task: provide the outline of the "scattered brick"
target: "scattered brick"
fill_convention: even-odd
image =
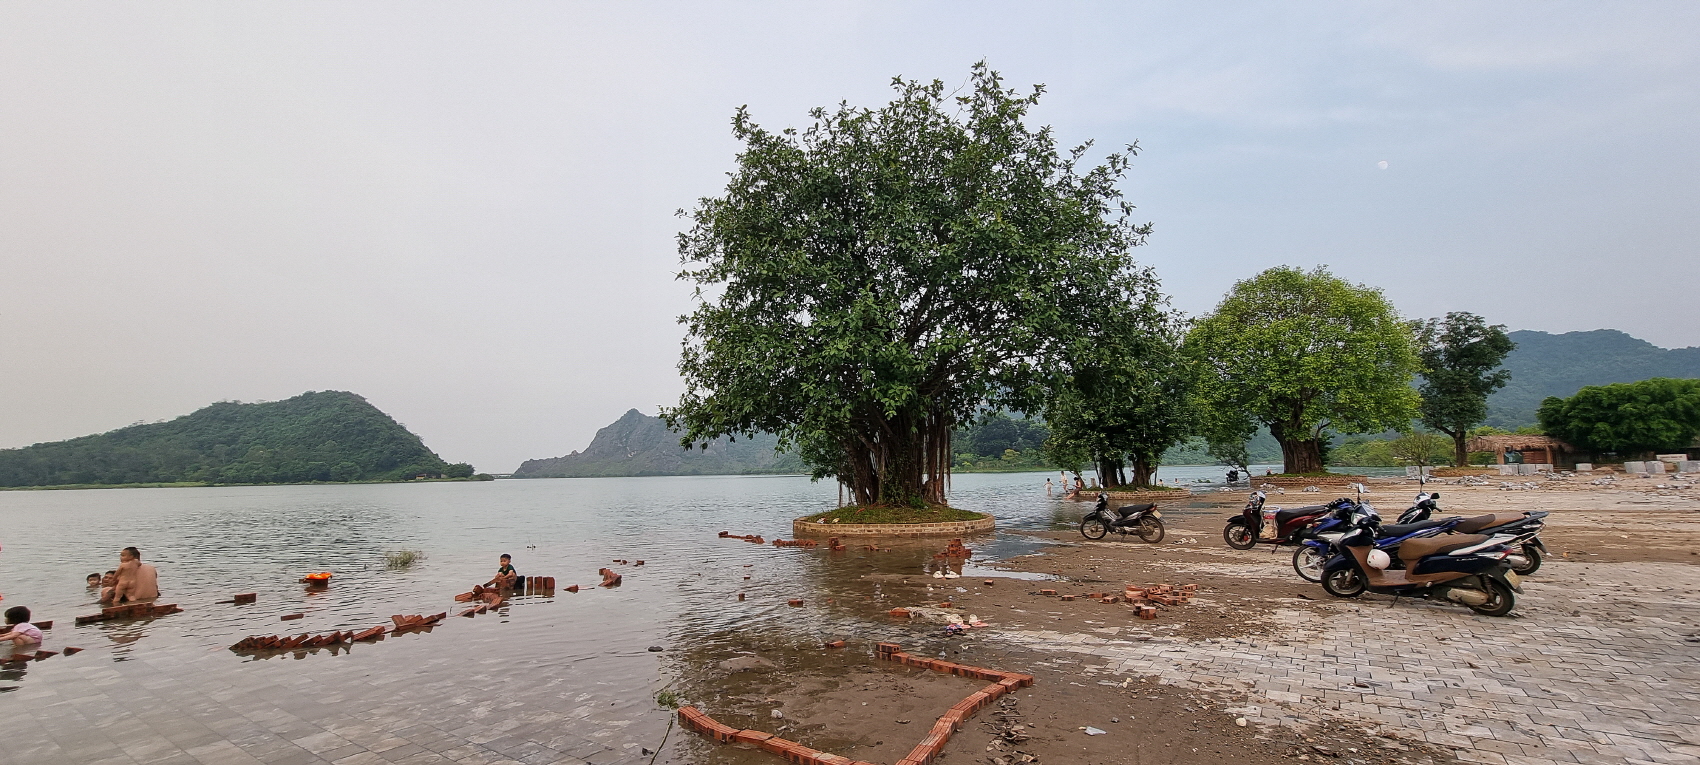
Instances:
[[[824,647],[830,649],[841,649],[846,647],[847,643],[843,640],[835,640],[824,643]]]
[[[745,593],[738,593],[737,600],[741,602],[745,600]]]
[[[1057,595],[1057,591],[1053,589],[1041,589],[1039,594],[1046,596],[1053,596]]]
[[[254,604],[257,600],[257,593],[236,594],[233,599],[233,604],[241,605],[244,604]]]
[[[787,604],[793,607],[799,607],[804,605],[804,601],[801,599],[790,599]]]
[[[580,589],[578,585],[574,584],[564,588],[565,591],[573,593],[577,593]]]
[[[281,616],[280,620],[286,621],[297,620],[304,618],[304,613],[295,613]]]
[[[34,655],[34,659],[37,661],[41,661],[59,654],[57,653],[59,652],[43,650],[38,650]]]
[[[1071,601],[1075,600],[1075,595],[1064,595],[1060,596],[1060,600],[1065,601]]]
[[[898,618],[910,618],[910,613],[907,609],[899,607],[900,608],[894,608],[889,611],[890,616]]]

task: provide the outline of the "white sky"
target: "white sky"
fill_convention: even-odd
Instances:
[[[1038,116],[1069,143],[1091,138],[1107,149],[1138,139],[1143,149],[1125,189],[1157,231],[1139,258],[1156,266],[1179,309],[1207,312],[1234,281],[1269,266],[1330,264],[1342,276],[1381,287],[1413,318],[1466,309],[1513,327],[1557,332],[1614,327],[1667,347],[1700,344],[1694,310],[1700,265],[1694,237],[1700,189],[1700,4],[1424,3],[1193,4],[797,3],[12,3],[0,4],[0,448],[55,440],[186,413],[215,400],[278,400],[311,389],[352,389],[403,421],[444,457],[496,472],[586,446],[594,431],[633,406],[650,413],[682,389],[674,368],[689,291],[676,281],[675,210],[719,189],[736,150],[727,123],[741,103],[768,127],[803,124],[809,106],[886,101],[891,75],[958,82],[983,57],[1017,86],[1048,85]]]

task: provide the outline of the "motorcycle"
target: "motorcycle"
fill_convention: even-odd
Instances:
[[[1498,534],[1517,532],[1517,538],[1509,545],[1515,550],[1508,559],[1518,576],[1529,576],[1541,567],[1546,549],[1538,536],[1545,524],[1540,520],[1549,514],[1545,511],[1536,511],[1526,514],[1506,514],[1495,523],[1485,526],[1481,524],[1489,517],[1485,516],[1463,520],[1462,525],[1456,529],[1457,533],[1475,533]],[[1399,517],[1397,524],[1419,523],[1429,520],[1432,512],[1438,510],[1439,492],[1433,493],[1420,493],[1412,507]]]
[[[1404,567],[1397,555],[1398,546],[1408,539],[1431,536],[1449,531],[1464,519],[1420,520],[1391,525],[1380,525],[1379,513],[1369,504],[1339,501],[1330,505],[1334,510],[1316,525],[1294,534],[1301,547],[1294,552],[1293,567],[1302,579],[1320,583],[1325,564],[1336,554],[1337,545],[1350,529],[1349,523],[1353,513],[1361,513],[1376,525],[1375,547],[1390,555],[1390,568],[1400,569]],[[1407,510],[1399,519],[1404,521],[1415,516],[1412,510]]]
[[[1301,530],[1309,527],[1331,511],[1339,502],[1351,503],[1350,499],[1340,499],[1325,505],[1315,505],[1284,510],[1278,507],[1264,508],[1266,497],[1263,491],[1255,491],[1250,496],[1245,507],[1240,514],[1230,516],[1223,533],[1224,540],[1233,549],[1248,550],[1260,543],[1279,545],[1296,543],[1294,535]]]
[[[1153,504],[1126,505],[1112,512],[1108,506],[1108,495],[1100,492],[1095,508],[1085,515],[1079,525],[1079,530],[1085,538],[1095,540],[1104,538],[1112,530],[1125,538],[1129,534],[1137,535],[1142,541],[1155,544],[1164,538],[1166,531],[1161,519],[1162,515]]]
[[[1391,569],[1391,555],[1375,545],[1379,525],[1373,515],[1355,512],[1348,523],[1349,529],[1336,545],[1338,553],[1325,564],[1321,585],[1332,596],[1344,598],[1356,597],[1367,591],[1406,597],[1416,597],[1460,603],[1483,615],[1504,616],[1515,607],[1515,593],[1521,593],[1521,580],[1505,559],[1512,553],[1503,543],[1512,539],[1509,535],[1443,534],[1403,539],[1398,548],[1398,558],[1407,565],[1407,570]]]

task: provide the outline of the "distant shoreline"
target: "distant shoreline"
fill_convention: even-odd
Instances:
[[[411,484],[453,482],[483,482],[487,480],[474,477],[459,478],[436,478],[401,480],[367,481],[324,481],[268,483],[219,483],[197,482],[157,482],[110,484],[68,484],[33,486],[0,487],[0,491],[42,491],[65,490],[156,488],[197,488],[275,486],[334,486],[388,484]]]

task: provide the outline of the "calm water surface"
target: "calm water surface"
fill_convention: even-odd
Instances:
[[[694,667],[680,663],[685,654],[711,657],[759,632],[802,641],[824,636],[868,636],[888,604],[862,573],[924,573],[937,543],[899,545],[890,553],[829,553],[717,539],[719,530],[789,538],[789,519],[835,506],[836,486],[789,475],[623,479],[510,480],[487,483],[0,492],[0,605],[29,605],[38,620],[52,619],[46,650],[77,646],[86,652],[0,671],[0,691],[53,690],[55,683],[87,680],[100,664],[119,674],[151,672],[225,693],[307,678],[334,698],[392,678],[414,678],[437,689],[412,700],[419,712],[490,701],[441,689],[475,660],[481,690],[509,688],[520,698],[565,700],[582,706],[585,735],[604,736],[617,752],[623,738],[654,741],[666,720],[649,699]],[[501,553],[511,553],[519,572],[586,587],[578,594],[516,598],[503,614],[450,620],[430,633],[393,637],[379,643],[276,655],[238,655],[227,648],[243,636],[360,629],[387,622],[392,614],[455,612],[452,596],[491,577]],[[1084,507],[1044,496],[1046,473],[958,475],[953,481],[952,504],[994,514],[1003,530],[1072,527]],[[83,587],[86,574],[116,567],[119,548],[134,544],[160,572],[162,602],[180,604],[185,613],[149,620],[74,626],[75,615],[98,612],[95,595]],[[1001,533],[970,540],[981,563],[1036,548],[1030,537]],[[405,571],[386,569],[383,553],[401,548],[423,551],[424,559]],[[1160,478],[1221,478],[1221,468],[1165,468]],[[311,593],[296,580],[316,570],[336,573],[328,590]],[[618,589],[592,588],[603,565],[626,574]],[[236,607],[229,599],[241,592],[258,592],[258,604]],[[615,559],[645,560],[643,567],[614,565]],[[789,608],[790,598],[804,598],[810,608]],[[280,622],[280,615],[304,612],[300,621]]]

